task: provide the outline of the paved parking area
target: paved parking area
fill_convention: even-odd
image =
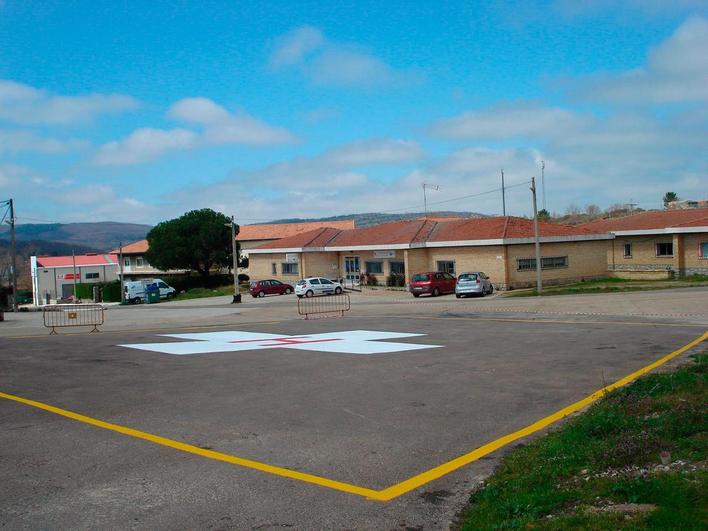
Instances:
[[[633,318],[611,320],[568,315],[560,319],[431,310],[311,321],[277,320],[186,330],[182,327],[161,331],[107,331],[102,334],[0,339],[0,391],[89,417],[74,419],[12,400],[0,399],[0,473],[4,487],[0,492],[0,524],[9,528],[254,528],[445,528],[478,478],[491,470],[499,453],[492,453],[459,468],[453,460],[543,418],[704,335],[705,323],[659,322]],[[371,343],[417,345],[416,349],[371,347]],[[185,351],[165,344],[199,343]],[[384,491],[389,501],[371,500]]]

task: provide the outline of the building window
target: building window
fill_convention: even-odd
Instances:
[[[704,259],[708,259],[708,242],[700,242],[699,245],[699,257]]]
[[[561,257],[546,257],[542,258],[542,269],[551,269],[564,268],[568,266],[568,256],[563,256]]]
[[[271,266],[272,266],[271,271],[272,275],[277,275],[277,265],[276,263],[272,263]]]
[[[129,257],[125,257],[123,261],[125,267],[130,267],[130,259]]]
[[[562,256],[560,257],[542,257],[541,262],[542,270],[547,269],[555,269],[568,267],[568,256]],[[517,261],[517,271],[536,271],[536,262],[535,258],[519,258]]]
[[[296,263],[282,263],[282,274],[285,275],[297,275],[298,273],[298,264]]]
[[[447,273],[454,275],[455,273],[455,261],[437,261],[437,271]]]
[[[383,263],[379,261],[365,261],[366,272],[370,274],[383,274]]]
[[[404,262],[390,262],[389,265],[391,274],[398,274],[402,275],[405,274],[405,267]]]
[[[673,242],[668,242],[664,243],[656,243],[656,257],[673,257]]]
[[[624,246],[624,258],[632,258],[632,244],[630,243],[625,243]]]
[[[142,257],[137,257],[136,260],[136,266],[139,267],[143,267],[144,265],[144,261]]]
[[[99,279],[99,273],[97,272],[93,272],[95,273],[85,273],[85,279]]]

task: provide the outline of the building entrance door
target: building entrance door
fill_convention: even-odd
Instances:
[[[345,257],[345,279],[348,283],[355,284],[359,284],[360,278],[360,270],[359,257]]]

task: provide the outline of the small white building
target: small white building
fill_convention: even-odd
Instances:
[[[119,264],[117,254],[106,254],[90,253],[85,255],[71,256],[33,256],[30,259],[33,297],[34,305],[45,304],[48,297],[52,302],[73,295],[74,283],[94,283],[115,281],[119,279]]]

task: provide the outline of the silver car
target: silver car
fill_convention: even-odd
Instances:
[[[456,282],[455,293],[457,298],[473,295],[478,296],[482,296],[493,293],[494,289],[490,279],[482,272],[466,272],[460,274]]]

